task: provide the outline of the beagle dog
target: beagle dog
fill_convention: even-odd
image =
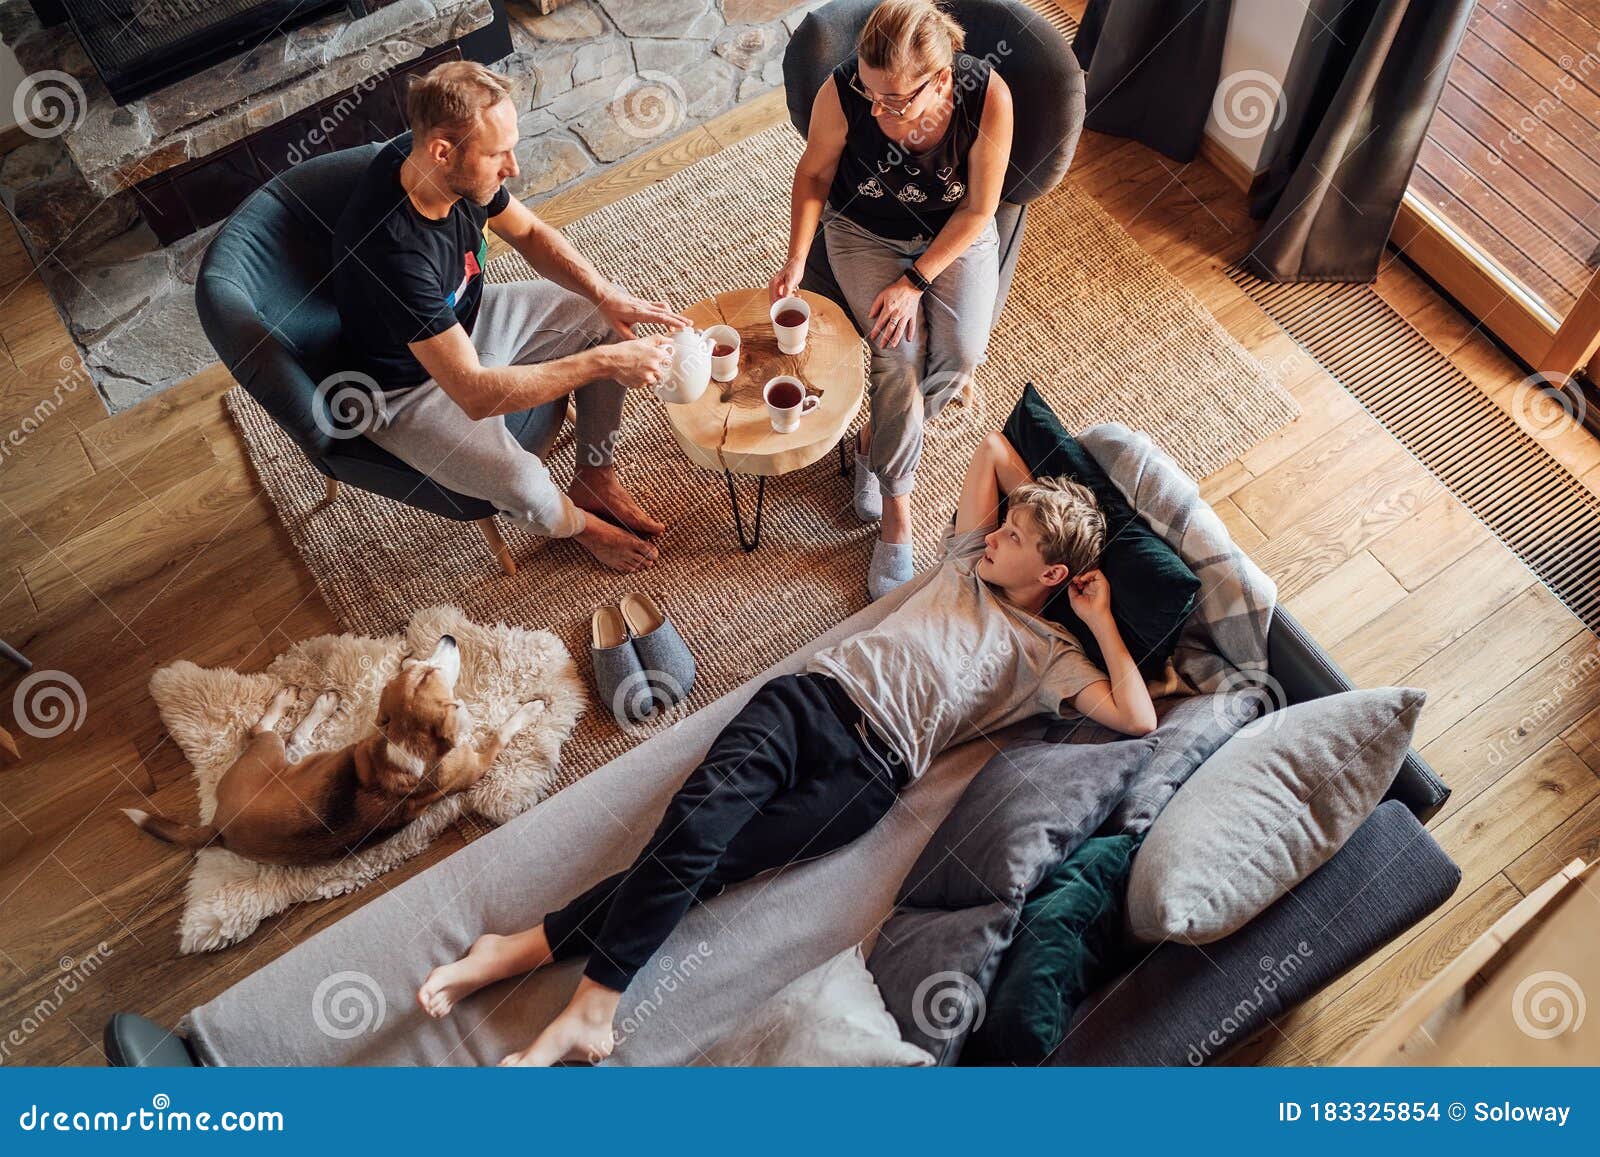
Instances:
[[[303,756],[313,733],[338,708],[337,694],[324,691],[291,735],[288,746],[273,728],[298,698],[298,688],[281,689],[253,729],[245,749],[217,784],[215,817],[209,825],[188,825],[137,809],[122,809],[139,828],[161,840],[197,850],[213,844],[260,863],[306,865],[335,860],[383,840],[419,816],[432,803],[475,786],[507,743],[546,709],[541,700],[523,704],[480,746],[470,745],[474,725],[466,707],[454,695],[461,664],[457,640],[445,634],[429,659],[406,659],[381,693],[374,733],[340,750]]]

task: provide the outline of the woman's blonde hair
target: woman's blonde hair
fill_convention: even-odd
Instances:
[[[964,48],[965,34],[959,23],[932,0],[883,0],[871,13],[857,40],[857,55],[861,63],[892,75],[914,75],[950,67],[956,53]]]

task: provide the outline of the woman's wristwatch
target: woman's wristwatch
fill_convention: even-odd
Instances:
[[[921,274],[914,262],[906,270],[904,275],[909,282],[919,291],[925,292],[931,287],[931,281]]]

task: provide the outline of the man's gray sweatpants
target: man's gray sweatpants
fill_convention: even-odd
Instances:
[[[420,385],[385,394],[381,413],[366,436],[444,488],[484,500],[542,537],[576,536],[585,526],[585,515],[552,480],[545,463],[511,434],[504,417],[474,420],[432,378]],[[561,358],[616,339],[606,320],[590,301],[546,280],[486,285],[471,339],[484,367],[535,364]],[[598,380],[576,390],[578,464],[596,466],[609,465],[619,436],[626,388],[613,380]],[[537,407],[522,440],[535,447],[549,446],[567,410],[565,395]]]
[[[986,351],[999,279],[997,228],[992,218],[978,238],[936,278],[923,296],[914,339],[885,349],[870,341],[871,359],[869,395],[871,428],[870,463],[883,495],[893,497],[911,492],[922,450],[924,421],[932,419],[968,383]],[[878,294],[902,275],[929,244],[926,240],[903,241],[880,237],[830,209],[823,231],[829,262],[860,332],[868,335],[875,324],[869,313]]]

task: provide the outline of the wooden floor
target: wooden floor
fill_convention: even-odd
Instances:
[[[218,399],[231,382],[217,369],[110,420],[86,385],[62,391],[60,408],[0,464],[1,636],[26,649],[40,669],[64,669],[84,685],[88,708],[80,727],[48,741],[19,735],[25,762],[0,770],[0,1051],[7,1063],[101,1063],[99,1031],[112,1011],[135,1009],[167,1023],[326,925],[457,849],[451,832],[420,858],[356,895],[298,908],[272,920],[241,946],[195,958],[177,956],[175,928],[189,858],[134,832],[116,809],[148,802],[173,815],[193,815],[194,791],[145,691],[151,670],[179,658],[256,670],[294,640],[335,628],[251,473]],[[1239,542],[1278,580],[1287,603],[1362,683],[1408,682],[1430,691],[1417,742],[1456,793],[1431,829],[1464,870],[1461,888],[1445,908],[1331,986],[1247,1050],[1248,1058],[1274,1063],[1328,1062],[1567,857],[1595,854],[1600,837],[1600,693],[1594,638],[1223,275],[1253,233],[1240,193],[1204,162],[1180,167],[1133,143],[1086,133],[1072,174],[1301,400],[1303,417],[1203,483]],[[72,347],[9,230],[0,235],[0,433],[18,427],[75,362]],[[559,222],[620,196],[783,117],[776,93],[696,130],[544,207]],[[1403,266],[1384,271],[1377,288],[1509,412],[1521,372]],[[1600,483],[1600,448],[1580,430],[1548,444],[1592,486]],[[98,953],[93,979],[62,996],[63,969]],[[4,1044],[4,1031],[22,1025],[22,1044]]]
[[[1557,319],[1566,315],[1591,273],[1600,236],[1600,0],[1479,0],[1421,152],[1411,186],[1505,271],[1543,300]]]

